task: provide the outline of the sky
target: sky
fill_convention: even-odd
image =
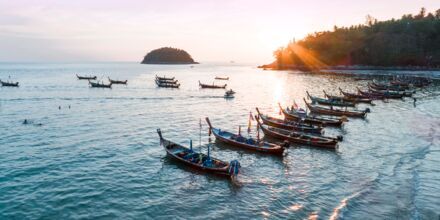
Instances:
[[[205,62],[211,61],[222,62],[234,61],[238,63],[267,63],[273,60],[273,51],[293,39],[301,39],[309,33],[333,29],[335,25],[339,27],[365,23],[366,14],[381,20],[399,18],[404,14],[417,14],[422,6],[430,12],[440,9],[440,0],[371,0],[367,1],[347,0],[318,1],[280,0],[263,1],[257,0],[116,0],[0,0],[0,62],[92,62],[121,61],[140,62],[145,54],[151,50],[166,46],[181,48],[189,52],[196,61]]]

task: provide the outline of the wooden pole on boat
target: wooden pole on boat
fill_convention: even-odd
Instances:
[[[257,128],[257,140],[259,143],[260,139],[260,131],[258,122],[256,126]]]
[[[201,138],[202,128],[201,117],[199,120],[199,129],[200,127],[199,132],[199,142],[200,152],[201,150]]]
[[[249,116],[248,123],[248,127],[247,132],[248,130],[248,136],[250,134],[251,130],[251,121],[253,118],[252,117],[252,113],[251,111]]]
[[[239,125],[238,135],[241,136],[241,125]]]

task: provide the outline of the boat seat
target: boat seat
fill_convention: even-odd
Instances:
[[[241,142],[246,142],[246,139],[245,138],[241,136],[237,136],[236,141]]]
[[[256,141],[254,139],[250,138],[251,139],[247,139],[246,142],[247,144],[254,145],[256,144]]]

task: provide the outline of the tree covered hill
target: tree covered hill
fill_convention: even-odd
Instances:
[[[290,42],[286,47],[282,47],[275,51],[274,54],[276,61],[270,65],[262,66],[282,69],[285,68],[294,68],[317,69],[333,66],[343,65],[380,66],[386,67],[397,66],[407,66],[440,67],[440,9],[432,13],[427,13],[423,7],[418,15],[414,15],[408,14],[397,20],[379,21],[368,15],[366,24],[340,28],[335,26],[333,31],[318,32],[309,35],[305,38],[297,42]]]
[[[144,64],[197,64],[189,54],[185,51],[181,49],[168,47],[165,47],[153,50],[146,55],[141,63]]]

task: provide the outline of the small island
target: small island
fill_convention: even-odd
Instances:
[[[161,47],[163,48],[156,49],[151,51],[146,55],[141,63],[144,64],[198,64],[198,63],[194,61],[192,57],[184,50],[176,48],[168,47]]]

